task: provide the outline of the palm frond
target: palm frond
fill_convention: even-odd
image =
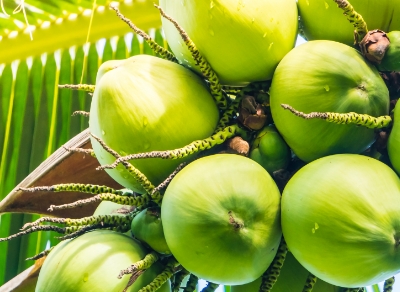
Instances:
[[[22,13],[12,14],[13,10],[24,1],[11,1],[3,0],[4,8],[10,17],[0,13],[0,180],[0,200],[6,196],[9,192],[55,150],[88,126],[86,117],[71,117],[72,112],[78,110],[89,111],[90,99],[87,93],[58,89],[57,85],[67,83],[85,83],[94,84],[98,66],[106,60],[127,58],[132,55],[150,52],[147,46],[137,37],[131,33],[129,27],[116,16],[108,7],[111,1],[97,0],[88,44],[86,44],[93,0],[36,0],[24,2],[27,18],[30,25],[35,25],[32,42]],[[9,242],[0,242],[0,286],[33,263],[24,259],[45,249],[49,241],[53,246],[56,241],[51,234],[42,233],[29,236]],[[113,1],[127,17],[144,30],[160,27],[161,22],[158,10],[153,7],[153,1]],[[5,214],[0,216],[0,238],[15,233],[25,223],[36,219],[38,215],[18,214]],[[149,30],[158,40],[164,42],[160,31]]]
[[[114,11],[109,9],[109,4],[119,5],[121,11],[129,18],[145,30],[152,28],[160,27],[161,22],[158,10],[154,8],[153,1],[113,1],[97,0],[94,11],[92,8],[94,0],[68,0],[30,1],[24,5],[28,21],[31,26],[27,26],[22,12],[11,14],[20,1],[4,1],[5,11],[11,16],[7,18],[4,13],[0,13],[0,64],[9,63],[17,59],[22,60],[30,56],[37,56],[45,52],[51,52],[61,49],[68,48],[73,45],[82,46],[87,40],[89,27],[91,22],[89,42],[94,42],[100,39],[128,33],[131,29],[116,16]],[[32,30],[33,41],[30,38],[30,30]],[[93,12],[93,22],[90,21]]]

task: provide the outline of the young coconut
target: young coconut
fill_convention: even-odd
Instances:
[[[272,175],[274,171],[285,169],[288,165],[290,161],[291,157],[291,152],[288,146],[276,129],[275,125],[268,125],[263,128],[257,135],[255,139],[252,144],[250,151],[249,157],[253,160],[257,162],[262,166]]]
[[[287,54],[276,69],[270,90],[270,100],[272,117],[278,130],[294,153],[302,160],[308,162],[327,155],[339,153],[360,153],[369,147],[375,140],[374,130],[354,125],[338,125],[319,120],[306,120],[284,110],[281,105],[287,104],[302,112],[328,112],[343,113],[354,112],[378,117],[388,114],[389,106],[389,95],[387,87],[375,67],[366,61],[358,51],[346,45],[336,42],[320,40],[308,42],[297,47]]]
[[[350,45],[354,45],[354,26],[353,28],[354,19],[351,24],[343,14],[343,11],[337,7],[337,3],[343,1],[331,0],[298,0],[298,6],[303,26],[305,37],[309,40],[331,40]],[[351,0],[349,1],[354,8],[362,17],[371,29],[379,29],[385,31],[400,30],[400,0],[372,0],[368,1],[360,0]]]
[[[271,263],[277,251],[281,236],[280,221],[280,193],[275,183],[267,171],[257,163],[248,158],[232,154],[217,154],[198,159],[187,166],[175,176],[166,190],[161,207],[161,215],[166,241],[173,255],[184,268],[198,277],[214,283],[239,285],[253,281],[262,275]]]
[[[380,71],[395,71],[399,72],[400,70],[400,31],[392,31],[388,33],[387,32],[387,36],[390,40],[390,44],[381,62],[377,67]]]
[[[190,0],[161,0],[160,5],[164,11],[174,19],[186,32],[196,45],[198,49],[217,74],[222,84],[240,86],[251,82],[271,79],[274,70],[284,55],[294,47],[297,34],[297,13],[296,0],[282,0],[278,1],[270,0],[248,2],[227,0],[200,1]],[[162,19],[163,27],[169,45],[177,58],[182,64],[199,72],[199,68],[184,44],[174,25],[167,20]]]
[[[91,104],[89,125],[91,133],[103,141],[108,146],[122,156],[129,154],[145,152],[153,150],[165,150],[178,148],[188,144],[192,141],[209,137],[215,129],[219,118],[218,110],[204,81],[189,70],[175,63],[146,55],[138,55],[125,60],[106,62],[99,69],[96,81],[96,86]],[[163,181],[182,161],[182,159],[172,160],[157,159],[132,161],[133,166],[138,169],[147,177],[149,181],[157,185]],[[144,192],[142,185],[120,164],[116,169],[106,170],[117,182],[126,187],[140,193]],[[104,149],[97,140],[92,138],[93,149],[100,164],[110,164],[116,159]]]
[[[141,245],[131,238],[125,235],[110,231],[103,230],[90,232],[71,240],[64,241],[60,243],[53,249],[45,260],[40,272],[35,292],[60,291],[113,291],[118,292],[123,291],[128,284],[129,280],[128,275],[121,279],[117,277],[121,270],[132,263],[139,261],[146,255],[146,251]],[[138,291],[153,281],[157,275],[163,271],[163,265],[156,263],[141,274],[132,285],[126,291]],[[168,279],[157,291],[170,292],[170,283]]]
[[[152,249],[159,253],[164,254],[169,254],[171,253],[165,239],[162,223],[161,216],[159,208],[147,208],[134,217],[131,224],[131,231],[135,238],[147,245]]]
[[[339,154],[321,158],[306,165],[295,174],[287,184],[282,196],[282,229],[289,249],[297,260],[308,270],[320,279],[338,286],[351,288],[367,286],[380,282],[400,272],[400,180],[394,171],[386,165],[379,161],[365,156],[352,154]]]

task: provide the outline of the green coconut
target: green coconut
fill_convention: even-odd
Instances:
[[[130,154],[160,150],[169,150],[182,147],[195,140],[207,138],[213,133],[219,118],[218,110],[205,82],[191,71],[175,63],[152,56],[144,55],[138,55],[122,61],[113,61],[102,64],[98,72],[93,99],[91,104],[89,126],[92,133],[99,137],[110,147],[122,156]],[[130,161],[133,165],[143,173],[156,186],[167,178],[183,160],[182,159],[172,160],[158,158]],[[140,193],[144,191],[141,186],[121,164],[115,169],[106,170],[112,178],[125,187]],[[115,162],[115,158],[106,151],[102,147],[96,140],[91,138],[93,149],[101,165]]]
[[[343,10],[337,7],[337,4],[332,0],[299,0],[297,1],[305,35],[308,40],[331,40],[340,42],[349,45],[353,45],[354,41],[354,28],[345,15],[343,15]],[[400,0],[349,0],[350,3],[358,13],[360,13],[367,24],[369,29],[379,29],[388,32],[394,30],[400,30]]]
[[[387,37],[388,36],[390,40],[390,44],[381,63],[377,66],[380,71],[400,71],[400,31],[394,31],[387,33]]]
[[[288,165],[290,161],[291,157],[291,153],[290,149],[279,133],[274,125],[270,125],[264,127],[257,135],[254,141],[250,150],[249,157],[253,160],[257,162],[262,166],[272,175],[275,170],[285,169]]]
[[[171,253],[165,239],[161,217],[160,210],[157,208],[147,208],[136,215],[132,221],[131,226],[131,230],[134,237],[157,252],[163,254],[169,254]]]
[[[280,221],[280,193],[274,181],[265,169],[251,159],[242,156],[231,154],[217,154],[198,159],[187,166],[175,176],[166,190],[161,209],[161,215],[166,241],[173,255],[183,267],[200,278],[217,284],[238,285],[253,281],[262,275],[271,263],[277,251],[281,236]]]
[[[302,160],[308,162],[327,155],[339,153],[360,153],[369,147],[375,140],[375,130],[355,125],[339,125],[316,119],[308,120],[301,118],[282,108],[280,104],[288,104],[297,110],[305,113],[316,112],[330,112],[343,113],[354,112],[362,114],[368,114],[375,117],[387,115],[389,110],[389,95],[387,87],[374,66],[364,60],[361,54],[353,48],[337,42],[320,40],[308,42],[297,47],[287,54],[276,69],[270,90],[270,100],[272,116],[278,130],[294,153]]]
[[[270,292],[298,292],[302,291],[306,283],[307,278],[309,273],[294,257],[290,252],[288,252],[279,276],[276,282]],[[262,281],[261,277],[256,280],[250,283],[243,285],[235,286],[231,286],[230,292],[259,292]],[[330,284],[322,280],[318,279],[311,292],[343,292],[344,289]]]
[[[325,281],[341,287],[363,287],[380,282],[400,272],[400,180],[396,174],[391,168],[379,161],[369,157],[353,154],[338,154],[319,159],[308,164],[301,169],[291,178],[283,192],[282,199],[282,228],[288,247],[295,257],[306,269],[319,278]]]
[[[146,251],[141,245],[131,238],[125,235],[111,231],[103,230],[97,230],[85,234],[71,240],[67,240],[60,243],[54,248],[45,260],[40,272],[35,292],[47,292],[68,291],[81,292],[96,291],[121,292],[127,285],[130,278],[128,274],[121,279],[117,279],[120,271],[127,268],[136,262],[144,258]],[[163,268],[160,264],[156,263],[139,277],[127,291],[135,292],[139,290],[150,283],[158,274],[162,272]],[[156,291],[165,292],[171,292],[169,280]]]
[[[243,85],[251,82],[271,79],[275,68],[284,55],[294,47],[297,35],[297,9],[295,0],[278,0],[248,1],[218,0],[206,1],[184,0],[160,0],[160,5],[166,13],[179,23],[193,41],[200,52],[210,64],[220,79],[221,83],[232,85]],[[162,24],[168,43],[178,60],[188,67],[200,72],[175,27],[167,20],[163,19]]]

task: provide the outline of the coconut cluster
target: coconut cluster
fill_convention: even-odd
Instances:
[[[232,292],[270,291],[274,292],[309,291],[325,292],[364,291],[363,287],[385,281],[385,291],[391,291],[395,275],[400,272],[400,174],[398,106],[390,117],[400,89],[394,91],[388,77],[400,73],[400,21],[399,1],[363,1],[283,0],[245,1],[213,0],[209,2],[189,0],[160,0],[160,12],[166,39],[173,53],[145,37],[159,57],[144,55],[104,62],[98,70],[89,117],[92,147],[90,152],[100,163],[100,168],[126,189],[116,190],[106,187],[71,184],[51,186],[48,191],[78,190],[97,195],[92,198],[61,206],[50,206],[53,210],[102,201],[93,216],[76,220],[45,217],[24,226],[24,231],[7,239],[39,230],[53,230],[64,234],[64,241],[40,256],[47,255],[35,291],[194,291],[198,279],[209,282],[202,292],[213,291],[220,285],[230,286]],[[308,42],[294,47],[299,31],[299,10],[300,27]],[[64,228],[40,225],[45,221],[64,224]],[[386,24],[388,12],[394,18]],[[377,31],[385,38],[372,37]],[[367,26],[373,26],[374,31],[368,33]],[[115,7],[118,16],[127,21]]]

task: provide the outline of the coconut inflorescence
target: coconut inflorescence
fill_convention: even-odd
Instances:
[[[27,189],[31,191],[78,191],[93,194],[91,198],[60,206],[50,206],[50,210],[76,207],[95,202],[102,202],[93,216],[78,219],[43,217],[24,226],[22,231],[3,240],[42,230],[58,231],[66,241],[34,258],[49,254],[40,276],[36,291],[177,291],[183,286],[185,292],[194,291],[199,278],[208,281],[203,292],[214,291],[220,285],[231,285],[231,291],[294,291],[364,291],[364,287],[387,279],[385,291],[390,291],[395,274],[400,272],[400,180],[392,168],[399,172],[399,105],[390,117],[397,96],[396,83],[387,76],[397,76],[399,54],[397,20],[385,24],[387,12],[398,13],[397,1],[370,2],[362,9],[357,1],[297,1],[306,36],[318,39],[293,48],[298,29],[296,1],[242,1],[214,0],[210,2],[187,0],[161,1],[159,6],[166,38],[174,54],[158,45],[114,8],[118,16],[131,26],[159,56],[138,55],[125,60],[107,61],[100,66],[95,85],[79,87],[94,92],[88,120],[93,150],[68,149],[92,154],[109,174],[126,189],[118,190],[99,185],[64,184]],[[323,7],[326,20],[314,13]],[[43,222],[57,223],[61,226],[42,225]],[[356,41],[357,46],[350,47],[349,39]],[[332,37],[328,27],[336,28]]]

